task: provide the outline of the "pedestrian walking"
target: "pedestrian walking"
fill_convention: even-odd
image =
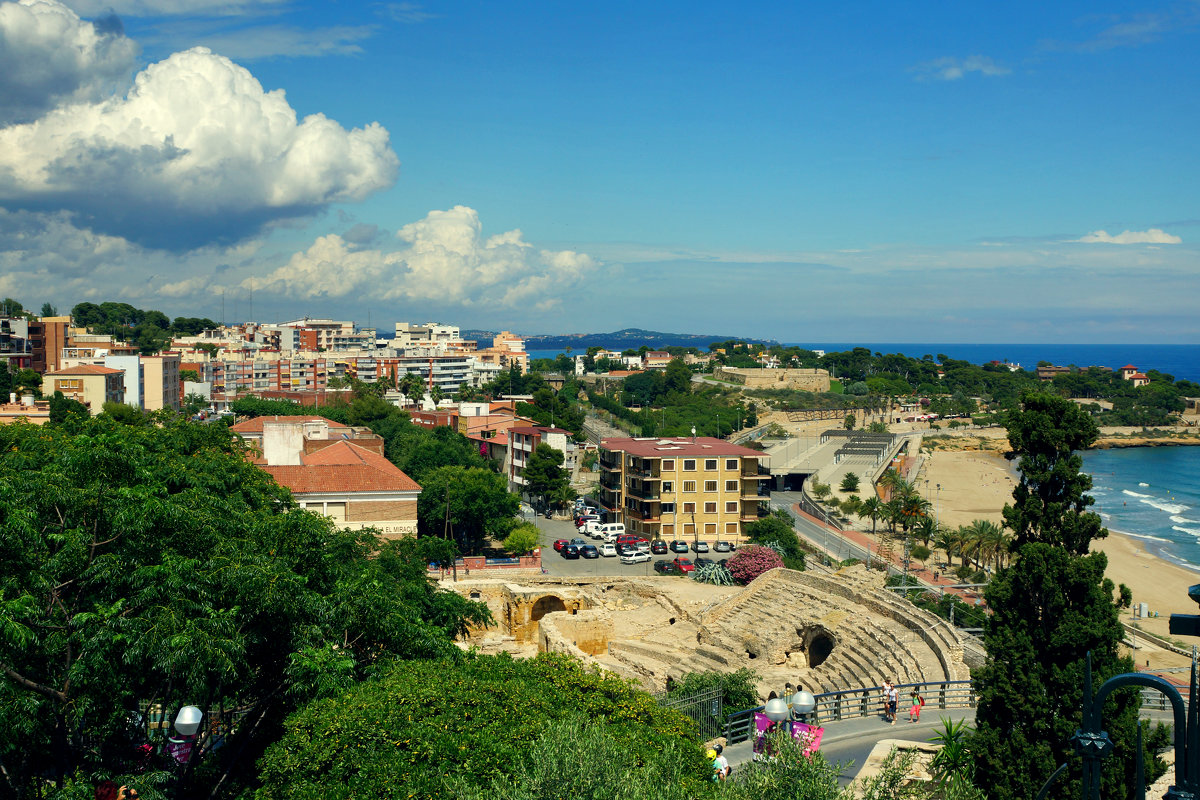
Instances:
[[[909,714],[911,723],[919,722],[919,717],[925,701],[918,691],[914,690],[911,694],[911,705]]]
[[[887,685],[888,686],[887,699],[887,715],[889,723],[895,725],[898,706],[898,690],[892,681],[889,681]]]

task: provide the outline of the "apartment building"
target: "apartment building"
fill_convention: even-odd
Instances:
[[[563,470],[572,471],[575,463],[576,447],[570,431],[544,426],[514,426],[507,429],[509,444],[508,474],[510,491],[521,493],[525,490],[526,482],[523,475],[529,457],[539,444],[544,443],[564,454]]]
[[[326,516],[341,528],[355,530],[370,527],[379,531],[381,538],[388,539],[416,536],[417,527],[417,502],[422,487],[384,457],[382,438],[363,428],[351,428],[321,417],[305,416],[274,416],[253,419],[233,426],[232,430],[258,445],[255,459],[279,484],[288,488],[300,507]]]
[[[765,514],[771,476],[765,465],[767,454],[715,438],[699,437],[682,439],[616,438],[602,440],[599,450],[600,480],[599,501],[608,522],[623,522],[628,531],[650,538],[741,542],[743,526]]]
[[[76,366],[48,373],[44,377],[42,390],[45,395],[53,395],[58,390],[65,396],[83,403],[94,417],[103,411],[103,404],[107,402],[124,403],[124,374],[122,370],[89,364],[82,364]]]
[[[139,358],[142,374],[143,388],[142,408],[149,411],[159,410],[168,408],[177,411],[181,409],[181,384],[180,380],[181,356],[175,352],[149,356],[143,356]]]

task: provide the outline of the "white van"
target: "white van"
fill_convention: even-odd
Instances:
[[[618,536],[625,534],[626,531],[623,523],[608,523],[598,526],[597,531],[591,535],[596,538],[601,538],[608,542],[614,542]]]

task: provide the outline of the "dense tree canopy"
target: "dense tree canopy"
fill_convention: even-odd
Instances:
[[[287,491],[247,460],[241,446],[224,427],[162,418],[157,425],[126,425],[104,416],[72,420],[71,428],[19,424],[0,426],[0,674],[0,761],[9,796],[21,796],[45,776],[58,783],[79,769],[85,776],[118,773],[129,765],[133,745],[145,740],[148,705],[242,708],[248,713],[233,742],[207,758],[208,780],[247,768],[282,715],[300,702],[368,675],[385,657],[446,658],[457,653],[450,636],[487,619],[485,607],[436,590],[426,577],[421,544],[413,540],[381,546],[370,532],[340,532],[327,519],[295,508]]]
[[[482,656],[451,662],[405,663],[336,697],[314,702],[288,720],[286,735],[263,757],[259,800],[282,798],[427,798],[459,796],[446,788],[448,779],[459,777],[469,786],[484,785],[516,775],[529,750],[551,721],[583,715],[629,754],[669,751],[674,755],[682,797],[695,796],[712,774],[695,738],[694,723],[679,713],[659,706],[652,697],[613,675],[585,668],[577,661],[561,655],[544,655],[528,660]],[[577,764],[579,770],[599,769],[601,765]]]
[[[1016,531],[1018,550],[1013,564],[998,571],[985,592],[992,613],[985,624],[986,665],[974,674],[980,700],[976,716],[977,730],[972,746],[979,782],[994,800],[1024,800],[1035,795],[1059,764],[1069,761],[1075,769],[1055,786],[1051,797],[1078,797],[1079,762],[1069,737],[1080,724],[1086,657],[1091,654],[1096,686],[1117,673],[1132,671],[1132,661],[1118,652],[1123,635],[1118,609],[1129,604],[1128,589],[1118,589],[1103,575],[1108,561],[1103,553],[1087,554],[1092,539],[1106,534],[1095,515],[1084,511],[1091,501],[1084,493],[1092,485],[1073,450],[1091,443],[1096,427],[1074,404],[1048,394],[1026,395],[1023,410],[1008,414],[1007,425],[1021,479],[1013,494],[1014,504],[1003,509],[1006,525]],[[1134,796],[1134,739],[1138,701],[1136,691],[1114,692],[1105,706],[1104,723],[1115,745],[1115,756],[1105,761],[1100,793],[1108,798]],[[1151,781],[1161,770],[1161,764],[1146,770]]]

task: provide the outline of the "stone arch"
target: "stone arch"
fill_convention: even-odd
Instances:
[[[555,595],[544,595],[536,600],[531,607],[529,619],[531,623],[536,623],[544,616],[549,613],[566,611],[567,607],[563,600]]]
[[[805,644],[805,649],[808,655],[808,667],[813,668],[820,666],[831,655],[836,643],[834,636],[820,626],[815,626],[806,631],[804,640]]]

